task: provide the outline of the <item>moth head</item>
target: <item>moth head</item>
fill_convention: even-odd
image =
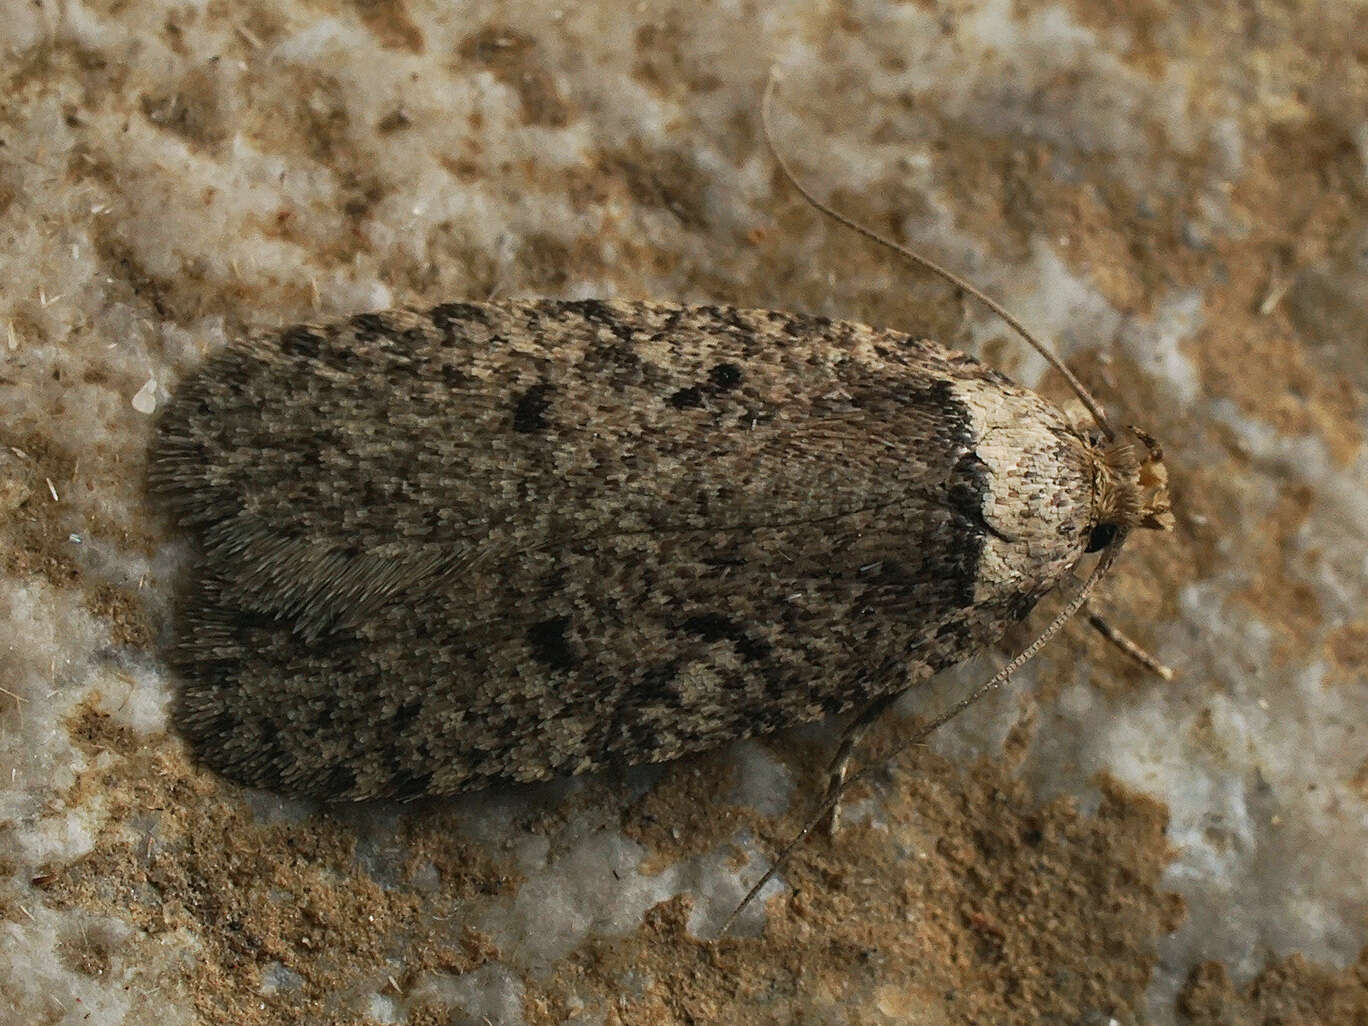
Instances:
[[[1093,522],[1086,551],[1093,552],[1106,547],[1120,534],[1136,528],[1170,530],[1175,526],[1167,486],[1167,475],[1161,446],[1153,437],[1138,427],[1129,426],[1114,439],[1094,439]]]

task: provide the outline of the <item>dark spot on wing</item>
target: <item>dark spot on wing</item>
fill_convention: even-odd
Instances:
[[[709,381],[713,388],[720,392],[730,391],[738,386],[742,380],[743,376],[742,372],[737,365],[730,363],[719,363],[712,368],[709,373]]]
[[[526,637],[534,658],[554,670],[570,670],[577,664],[578,659],[566,635],[570,624],[569,617],[556,617],[533,625],[528,629]]]
[[[518,433],[526,434],[539,432],[547,429],[549,425],[545,415],[551,404],[549,397],[554,390],[553,386],[544,383],[535,385],[528,389],[518,398],[513,414],[513,430]]]
[[[670,396],[667,401],[676,409],[691,409],[703,407],[703,398],[700,389],[696,387],[687,387],[677,391]]]
[[[711,642],[726,640],[732,642],[739,654],[749,662],[765,658],[771,653],[771,647],[768,642],[751,637],[742,626],[720,614],[711,613],[693,616],[683,622],[682,626],[683,630],[696,635],[706,641]]]

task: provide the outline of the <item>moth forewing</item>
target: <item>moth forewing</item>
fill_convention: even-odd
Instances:
[[[178,392],[161,420],[151,456],[151,486],[200,537],[197,582],[181,612],[175,660],[185,680],[177,719],[205,763],[242,783],[338,799],[453,794],[490,785],[663,760],[869,704],[988,646],[1066,576],[1111,517],[1121,532],[1140,523],[1136,462],[1081,435],[1056,407],[962,354],[890,330],[772,311],[646,303],[534,301],[453,305],[359,316],[232,343]]]

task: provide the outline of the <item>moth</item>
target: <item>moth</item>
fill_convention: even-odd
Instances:
[[[995,642],[1084,558],[1135,527],[1163,527],[1167,506],[1155,452],[1141,440],[1107,440],[970,356],[894,331],[791,313],[658,303],[536,300],[374,313],[242,339],[221,350],[179,389],[160,421],[150,456],[150,487],[198,541],[199,559],[181,610],[173,661],[185,681],[175,718],[205,764],[243,784],[330,799],[414,798],[663,760],[880,702]]]

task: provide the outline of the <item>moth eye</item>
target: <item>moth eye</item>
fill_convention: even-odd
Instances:
[[[1085,552],[1091,553],[1101,550],[1110,544],[1115,538],[1117,531],[1116,525],[1108,523],[1101,523],[1094,526],[1090,532]]]

